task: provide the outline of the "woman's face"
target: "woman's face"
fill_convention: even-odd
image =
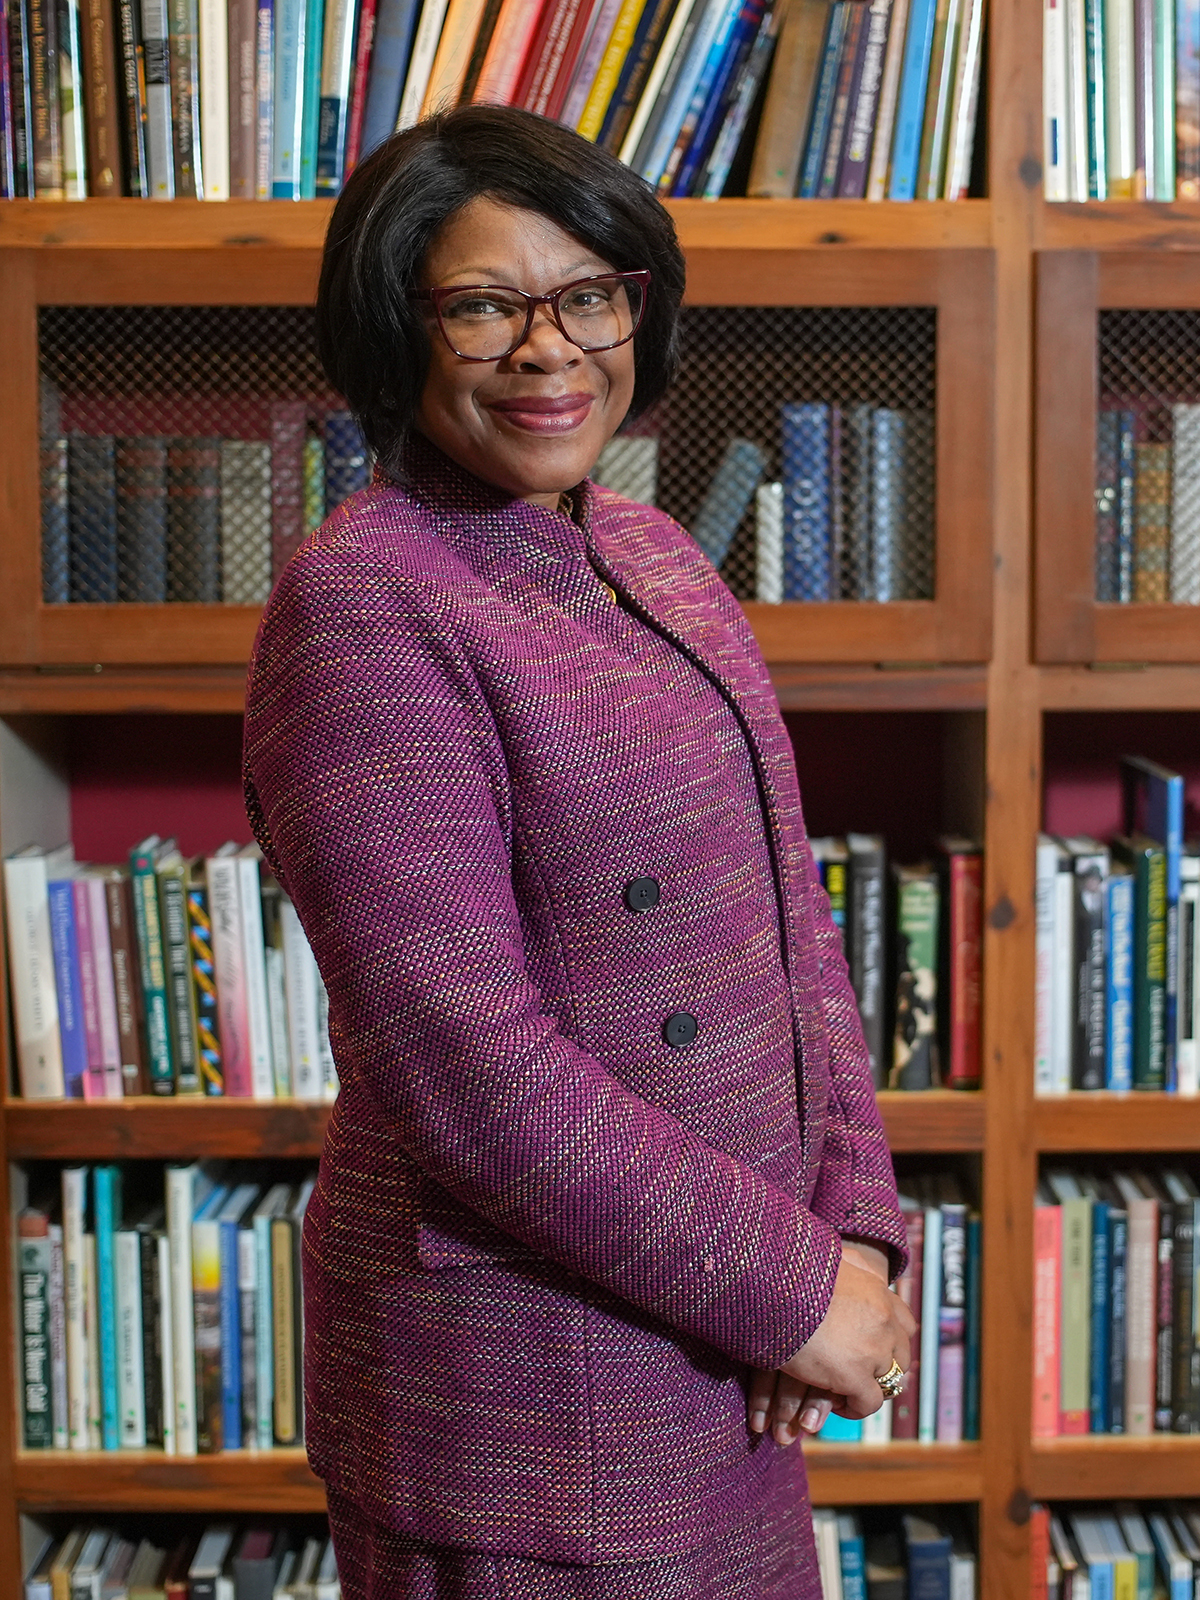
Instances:
[[[632,341],[603,352],[585,352],[566,339],[546,306],[539,306],[523,345],[502,360],[475,363],[454,355],[430,316],[431,363],[415,420],[420,431],[453,460],[479,478],[528,501],[553,508],[560,494],[585,478],[624,417],[632,400],[635,373]],[[434,239],[424,263],[421,287],[501,284],[541,296],[583,277],[614,271],[613,267],[543,215],[478,197],[445,223]]]

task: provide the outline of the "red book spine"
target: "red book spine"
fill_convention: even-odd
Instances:
[[[578,11],[557,70],[551,78],[545,113],[551,120],[555,120],[561,115],[577,65],[588,40],[592,23],[603,4],[603,0],[586,0]]]
[[[924,1211],[919,1207],[905,1212],[906,1242],[909,1254],[909,1264],[904,1274],[897,1282],[896,1291],[918,1324],[911,1339],[911,1363],[903,1390],[893,1403],[892,1440],[916,1440],[918,1436],[920,1366],[920,1326],[923,1276],[924,1228]]]
[[[560,27],[562,14],[569,6],[569,0],[551,0],[543,6],[538,25],[521,68],[513,94],[511,104],[525,109],[528,97],[537,77],[545,53],[556,29]]]
[[[1029,1516],[1030,1572],[1029,1600],[1048,1600],[1049,1590],[1048,1586],[1049,1566],[1051,1553],[1050,1532],[1050,1512],[1048,1507],[1036,1505],[1031,1508]]]
[[[1035,1209],[1034,1248],[1033,1404],[1032,1431],[1034,1437],[1055,1437],[1059,1434],[1062,1213],[1059,1205],[1039,1204]]]
[[[351,102],[348,126],[344,178],[348,178],[356,165],[360,153],[370,65],[375,31],[377,6],[376,0],[361,0]]]
[[[591,0],[560,0],[552,14],[546,39],[532,69],[529,85],[519,102],[525,109],[545,115],[557,73],[569,44],[572,32],[581,12],[590,9]]]
[[[951,1087],[976,1087],[980,1081],[981,1035],[982,856],[956,854],[950,857],[950,993],[950,1048],[945,1081]]]

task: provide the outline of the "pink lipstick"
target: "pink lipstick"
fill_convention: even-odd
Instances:
[[[543,435],[559,435],[566,434],[581,426],[589,414],[594,400],[593,394],[583,392],[552,397],[522,396],[490,403],[489,409],[500,414],[505,421],[522,430]]]

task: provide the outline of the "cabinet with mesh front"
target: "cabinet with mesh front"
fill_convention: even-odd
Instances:
[[[1200,661],[1200,282],[1186,256],[1140,252],[1057,251],[1040,256],[1037,273],[1037,639],[1040,658],[1047,661]]]

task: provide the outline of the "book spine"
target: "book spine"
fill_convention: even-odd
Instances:
[[[174,868],[158,874],[160,922],[164,952],[172,1057],[175,1067],[175,1091],[179,1094],[199,1094],[201,1089],[196,1049],[196,1019],[191,973],[187,914],[182,868]]]
[[[255,1310],[256,1344],[255,1429],[252,1435],[259,1449],[270,1449],[274,1442],[274,1335],[271,1218],[264,1215],[256,1215],[253,1224],[256,1293]]]
[[[271,446],[265,442],[224,439],[219,444],[221,570],[220,577],[222,597],[227,604],[263,606],[270,593],[272,570],[271,489]]]
[[[147,119],[145,139],[148,183],[151,199],[169,200],[175,197],[174,145],[171,99],[171,81],[168,20],[166,0],[141,0],[141,14]]]
[[[1134,931],[1134,879],[1126,874],[1113,874],[1107,881],[1107,1016],[1106,1039],[1106,1088],[1124,1093],[1133,1088],[1133,953]]]
[[[894,1025],[888,1088],[914,1090],[932,1088],[940,1082],[937,1055],[937,966],[939,909],[937,884],[932,875],[901,874],[897,885],[895,930],[896,934]]]
[[[161,1447],[163,1443],[163,1415],[162,1370],[163,1366],[161,1288],[158,1270],[158,1235],[144,1227],[137,1234],[140,1287],[142,1381],[145,1441],[148,1446]]]
[[[978,1212],[973,1212],[968,1216],[967,1229],[966,1301],[965,1361],[962,1438],[968,1441],[977,1441],[980,1436],[982,1298],[982,1220]]]
[[[861,80],[863,48],[867,34],[865,24],[868,13],[867,6],[852,3],[842,45],[829,128],[817,191],[817,198],[830,199],[836,194],[856,82]]]
[[[318,1101],[323,1095],[317,1042],[316,963],[294,907],[290,901],[284,900],[281,906],[289,1039],[294,1095],[301,1100]]]
[[[1089,1319],[1091,1266],[1091,1201],[1084,1198],[1065,1200],[1062,1205],[1062,1319],[1061,1324],[1059,1433],[1065,1435],[1086,1434],[1090,1423]]]
[[[838,198],[860,199],[865,197],[869,162],[888,36],[892,0],[871,0],[866,23],[860,70],[848,113],[847,132],[837,184]]]
[[[1135,445],[1136,478],[1135,484],[1134,567],[1133,599],[1138,603],[1160,603],[1168,600],[1169,526],[1170,498],[1170,445],[1140,442]]]
[[[245,960],[239,899],[237,866],[233,858],[210,858],[207,864],[209,907],[212,923],[212,944],[218,1004],[225,1095],[248,1099],[253,1093],[250,1037],[247,1004]]]
[[[663,40],[677,8],[675,0],[647,0],[633,41],[624,63],[597,139],[598,145],[614,154],[620,149]]]
[[[674,197],[686,197],[695,193],[699,179],[703,175],[711,149],[728,113],[763,22],[764,0],[746,0],[738,9],[735,26],[710,89],[699,106],[693,132],[685,142],[688,122],[677,141],[678,159],[671,192]]]
[[[116,1285],[115,1238],[120,1219],[120,1173],[115,1167],[97,1166],[93,1173],[95,1209],[102,1434],[104,1450],[117,1450],[120,1444],[118,1321]]]
[[[95,1232],[85,1234],[85,1292],[88,1390],[87,1399],[87,1450],[95,1452],[103,1449],[102,1412],[102,1388],[99,1319],[99,1270]]]
[[[45,604],[65,604],[70,602],[70,511],[67,439],[42,436],[39,447],[39,471],[41,502],[41,543],[42,599]]]
[[[892,1439],[897,1440],[915,1440],[918,1435],[919,1402],[921,1371],[921,1324],[923,1293],[924,1213],[921,1208],[913,1208],[904,1214],[909,1264],[896,1285],[896,1291],[914,1319],[916,1325],[910,1342],[911,1361],[904,1388],[894,1402],[892,1422]]]
[[[1085,0],[1066,0],[1065,21],[1067,126],[1066,130],[1067,198],[1073,201],[1085,201],[1088,194],[1088,151]]]
[[[921,1327],[921,1380],[918,1405],[918,1440],[931,1443],[936,1438],[939,1396],[940,1311],[942,1292],[942,1210],[936,1206],[925,1207],[925,1219]]]
[[[216,438],[180,438],[170,440],[167,451],[167,477],[166,597],[168,601],[210,603],[231,597],[222,589],[221,510],[221,441]],[[207,171],[208,165],[207,145],[202,147]],[[232,561],[233,549],[226,556],[226,562]]]
[[[584,47],[577,61],[559,116],[565,126],[577,128],[588,102],[594,82],[609,44],[622,7],[622,0],[601,0]]]
[[[1170,598],[1173,603],[1200,604],[1200,497],[1195,490],[1200,478],[1200,404],[1178,403],[1172,406],[1173,440],[1169,550]]]
[[[1055,928],[1053,952],[1053,1020],[1051,1076],[1055,1092],[1066,1092],[1071,1088],[1072,1074],[1073,1019],[1075,1015],[1074,964],[1074,879],[1069,858],[1059,855],[1055,883]]]
[[[783,559],[784,535],[783,486],[781,482],[760,485],[756,492],[756,597],[760,602],[777,604],[783,601]]]
[[[1166,859],[1163,850],[1154,849],[1140,855],[1135,888],[1134,994],[1135,998],[1134,1039],[1135,1043],[1134,1088],[1163,1090],[1166,1086],[1165,1031],[1166,997]]]
[[[61,1175],[64,1246],[64,1302],[65,1306],[68,1404],[68,1445],[75,1450],[86,1450],[88,1446],[87,1411],[87,1362],[84,1221],[86,1210],[87,1168],[66,1166]]]
[[[1129,603],[1133,600],[1136,496],[1135,418],[1132,412],[1123,411],[1118,414],[1117,573],[1117,602]]]
[[[192,984],[196,1016],[197,1056],[203,1091],[206,1095],[217,1096],[224,1094],[224,1076],[220,1034],[220,1021],[207,886],[192,883],[187,889],[187,905]]]
[[[167,507],[166,440],[153,438],[123,438],[116,441],[118,599],[128,602],[161,603],[168,599],[166,575]]]
[[[1176,161],[1175,0],[1155,0],[1153,15],[1153,104],[1154,182],[1152,198],[1159,201],[1174,201],[1176,197]]]
[[[533,109],[557,121],[561,118],[583,54],[587,47],[603,7],[604,0],[586,0],[574,17],[570,30],[561,36],[551,58],[547,63],[542,88]],[[699,0],[691,15],[694,22],[699,13]],[[678,60],[671,64],[677,71],[680,64]],[[668,66],[668,79],[672,75]]]
[[[894,200],[913,200],[916,195],[924,112],[933,42],[937,0],[911,0],[908,26],[895,123],[888,198]]]
[[[94,969],[100,1056],[105,1098],[117,1099],[122,1098],[121,1045],[117,1013],[111,941],[104,881],[99,877],[93,876],[80,881],[88,903],[89,941]]]
[[[168,0],[169,45],[175,198],[197,199],[204,196],[203,170],[201,156],[199,61],[199,26],[197,0]]]
[[[1093,1207],[1092,1227],[1089,1378],[1090,1382],[1090,1433],[1101,1434],[1110,1432],[1110,1295],[1111,1275],[1109,1209],[1105,1203],[1096,1200]]]
[[[418,12],[417,0],[382,0],[377,9],[359,152],[359,160],[368,155],[395,131],[407,67],[412,51]]]
[[[1173,1401],[1175,1390],[1175,1207],[1165,1202],[1159,1206],[1157,1216],[1157,1252],[1155,1268],[1154,1389],[1153,1427],[1155,1432],[1171,1432],[1173,1427]]]
[[[246,980],[246,1004],[251,1055],[251,1095],[257,1099],[271,1099],[275,1093],[274,1070],[271,1045],[259,868],[257,860],[243,857],[237,861],[240,874],[239,900]]]
[[[120,196],[124,187],[123,167],[120,144],[119,83],[117,72],[116,27],[112,0],[86,0],[82,14],[82,52],[87,160],[88,194],[94,197]]]
[[[63,1098],[65,1089],[45,862],[41,859],[9,860],[4,863],[8,939],[8,962],[22,1099],[31,1100]]]
[[[144,1449],[147,1443],[143,1349],[140,1236],[132,1230],[121,1230],[114,1235],[114,1265],[117,1324],[117,1375],[119,1439],[121,1448]]]
[[[1197,1028],[1197,975],[1200,962],[1200,881],[1193,879],[1182,884],[1178,908],[1177,965],[1176,1093],[1192,1097],[1200,1093],[1200,1039]]]
[[[1062,1289],[1062,1210],[1058,1205],[1040,1204],[1035,1209],[1034,1244],[1033,1376],[1033,1408],[1032,1431],[1035,1438],[1056,1437],[1059,1431],[1060,1397],[1060,1340]]]
[[[138,0],[115,0],[117,31],[118,68],[121,90],[119,99],[123,107],[122,130],[122,156],[127,196],[134,198],[148,198],[150,194],[146,144],[146,122],[147,114],[143,50]]]
[[[577,123],[577,132],[594,143],[598,138],[626,58],[632,46],[647,0],[625,0],[619,10],[609,39],[595,73],[587,99]]]
[[[1175,128],[1176,184],[1178,199],[1200,200],[1200,5],[1194,0],[1179,0],[1176,11],[1176,48],[1175,79],[1176,123]]]
[[[1084,855],[1075,860],[1074,927],[1074,999],[1072,1065],[1072,1088],[1097,1091],[1104,1087],[1106,1072],[1105,1024],[1107,991],[1104,907],[1107,857],[1099,855]]]
[[[966,1268],[967,1222],[965,1205],[954,1203],[942,1206],[942,1280],[939,1313],[939,1332],[936,1437],[939,1442],[958,1443],[963,1439],[966,1320]]]
[[[937,6],[928,80],[926,87],[920,156],[917,175],[916,198],[940,200],[944,183],[950,107],[953,84],[953,69],[957,54],[957,40],[963,0],[942,0]]]
[[[908,420],[903,413],[887,408],[871,408],[869,415],[869,496],[866,503],[869,526],[870,567],[874,577],[874,599],[882,603],[903,598],[903,574],[906,552],[904,541],[906,509],[906,433]]]
[[[48,884],[50,928],[58,1006],[58,1020],[66,1094],[73,1099],[85,1097],[88,1074],[87,1043],[82,1011],[82,986],[79,968],[78,939],[74,907],[73,884],[69,879]]]
[[[229,89],[228,22],[225,0],[198,0],[201,147],[203,154],[203,198],[211,200],[229,199]]]
[[[1108,199],[1133,199],[1134,149],[1134,88],[1133,7],[1125,0],[1105,0],[1105,92],[1107,119],[1106,138]]]
[[[413,126],[419,119],[447,8],[446,0],[426,0],[422,7],[415,40],[409,62],[396,123],[397,132]]]
[[[33,116],[32,111],[32,69],[30,57],[30,33],[29,0],[8,0],[7,11],[8,43],[8,71],[13,123],[14,193],[17,198],[32,198],[35,194],[32,145]]]
[[[1127,1306],[1128,1280],[1128,1220],[1126,1212],[1110,1209],[1110,1309],[1108,1421],[1110,1433],[1119,1434],[1125,1432],[1126,1400],[1126,1370],[1128,1329]]]
[[[13,111],[9,62],[9,39],[6,2],[0,9],[0,198],[7,199],[16,197],[15,158],[13,131]]]
[[[229,192],[232,199],[252,199],[256,197],[258,172],[257,125],[257,85],[259,10],[257,0],[228,0],[227,41],[229,75],[228,88],[229,118]]]
[[[219,1311],[222,1430],[222,1449],[242,1449],[242,1346],[239,1230],[236,1221],[222,1220],[219,1225],[220,1276]]]
[[[86,881],[77,878],[71,885],[77,947],[77,964],[79,979],[79,1011],[85,1043],[86,1064],[83,1079],[84,1098],[89,1100],[106,1098],[107,1090],[100,1026],[96,961],[91,929],[90,902]]]
[[[1197,1415],[1197,1399],[1193,1387],[1193,1360],[1195,1348],[1196,1278],[1194,1209],[1191,1201],[1181,1201],[1174,1206],[1173,1262],[1174,1314],[1172,1361],[1173,1378],[1171,1403],[1173,1432],[1194,1434],[1200,1428],[1200,1419]]]
[[[877,1087],[883,1087],[886,1075],[884,1065],[884,883],[885,865],[881,850],[872,849],[852,853],[850,870],[851,899],[848,923],[851,975],[870,1063],[872,1078]]]
[[[1126,1410],[1126,1432],[1133,1436],[1144,1436],[1152,1433],[1155,1405],[1155,1360],[1157,1312],[1158,1207],[1152,1199],[1130,1203],[1129,1207],[1127,1269]]]
[[[119,1057],[123,1092],[128,1095],[145,1094],[148,1088],[142,1039],[141,998],[138,970],[138,957],[135,947],[133,890],[131,878],[124,873],[107,877],[104,884],[111,952],[119,1043]]]
[[[271,407],[271,485],[272,575],[276,580],[305,537],[303,490],[304,485],[303,456],[307,412],[304,402],[274,402]]]
[[[719,199],[726,187],[731,169],[746,130],[751,113],[772,63],[776,47],[778,8],[767,11],[742,73],[729,109],[706,166],[689,193],[707,199]]]
[[[315,184],[317,195],[331,197],[339,193],[344,179],[354,32],[359,9],[348,0],[328,0],[325,17],[324,51],[319,110],[318,152]]]
[[[363,0],[358,21],[351,75],[344,166],[344,177],[353,171],[360,158],[369,81],[375,47],[377,28],[377,0]]]
[[[175,1293],[170,1239],[166,1231],[155,1234],[155,1277],[158,1314],[157,1339],[161,1391],[160,1414],[164,1455],[169,1457],[177,1454],[177,1412],[175,1374],[176,1346],[173,1297]]]
[[[131,859],[131,872],[137,945],[140,969],[139,973],[146,1019],[150,1090],[156,1095],[172,1095],[175,1090],[166,986],[166,969],[160,921],[155,866],[152,858],[135,854]]]
[[[256,13],[255,132],[255,199],[269,200],[272,195],[273,127],[275,28],[275,0],[259,0]]]
[[[324,55],[325,0],[306,0],[304,24],[303,71],[301,82],[300,142],[298,175],[299,199],[313,199],[316,195],[317,160],[319,136],[321,83]]]
[[[57,26],[57,8],[54,0],[29,0],[32,131],[31,149],[33,168],[33,190],[37,198],[62,200],[64,196]]]
[[[1101,411],[1097,417],[1096,488],[1096,600],[1105,603],[1116,602],[1118,594],[1118,528],[1117,505],[1118,490],[1119,414],[1114,411]]]
[[[174,1398],[173,1446],[175,1455],[194,1456],[197,1452],[195,1344],[195,1316],[192,1259],[192,1218],[195,1190],[196,1168],[168,1166],[166,1170],[166,1211],[170,1277],[170,1313],[173,1359],[171,1363]]]
[[[831,599],[830,498],[830,407],[822,403],[783,406],[781,417],[783,504],[783,599],[824,600]]]
[[[983,859],[980,854],[953,854],[949,859],[947,921],[948,936],[947,985],[948,1017],[948,1047],[943,1067],[946,1084],[958,1088],[978,1087],[981,1076],[981,1030]]]
[[[634,107],[623,140],[615,152],[626,165],[634,165],[643,147],[648,148],[656,120],[656,109],[670,76],[672,65],[678,63],[696,26],[699,0],[679,0],[666,31],[662,45],[650,67],[643,90]]]
[[[306,0],[276,0],[274,11],[273,131],[271,196],[275,199],[295,200],[301,198],[300,171],[304,103],[303,76],[305,41]]]
[[[20,1387],[24,1449],[53,1449],[49,1291],[51,1250],[46,1219],[39,1214],[25,1213],[18,1221],[19,1290],[22,1381]]]
[[[279,1098],[288,1098],[293,1092],[293,1077],[289,1039],[289,1033],[283,949],[268,942],[264,951],[270,1046],[273,1069],[273,1094]]]
[[[871,201],[882,201],[887,194],[896,111],[898,103],[908,22],[909,0],[893,0],[889,34],[878,98],[870,165],[864,197]]]
[[[69,1413],[66,1338],[65,1270],[63,1227],[59,1224],[51,1223],[48,1230],[50,1249],[50,1270],[48,1282],[52,1447],[57,1450],[67,1450],[69,1442]]]
[[[816,198],[818,194],[838,84],[838,71],[843,42],[851,7],[839,3],[831,7],[813,95],[813,102],[804,151],[800,166],[797,193],[800,198]]]
[[[946,200],[957,201],[968,197],[973,159],[983,53],[983,29],[986,0],[967,0],[968,14],[963,26],[950,125],[950,140],[944,196]]]
[[[1107,200],[1107,122],[1105,64],[1104,10],[1105,0],[1085,0],[1085,38],[1087,93],[1087,156],[1088,160],[1087,193],[1089,199]]]
[[[108,436],[92,437],[68,436],[70,588],[69,597],[72,603],[114,603],[118,597],[117,532],[114,440]]]
[[[271,1256],[274,1371],[273,1443],[283,1446],[293,1446],[298,1438],[294,1328],[295,1316],[293,1270],[292,1227],[286,1219],[276,1218],[271,1221]]]
[[[219,1225],[214,1221],[199,1221],[192,1224],[192,1285],[193,1295],[197,1450],[199,1454],[217,1453],[222,1449],[223,1435],[221,1320],[221,1267]]]
[[[240,1362],[241,1396],[240,1419],[241,1437],[244,1446],[251,1446],[256,1442],[258,1409],[257,1392],[258,1364],[258,1335],[257,1318],[258,1300],[256,1236],[253,1227],[241,1227],[237,1236],[237,1270],[238,1310],[240,1326]]]

